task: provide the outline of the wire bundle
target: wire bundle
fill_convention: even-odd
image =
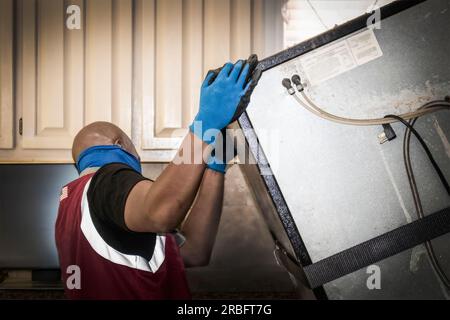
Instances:
[[[404,137],[403,144],[403,152],[404,162],[408,177],[408,179],[411,190],[418,219],[421,219],[425,217],[420,197],[412,167],[411,159],[410,154],[410,148],[411,134],[415,131],[414,126],[418,119],[419,118],[415,118],[409,121]],[[425,243],[426,250],[433,268],[444,285],[450,291],[450,281],[448,277],[445,272],[440,265],[432,244],[430,240]],[[447,182],[447,185],[443,184],[446,188],[447,194],[450,195]],[[429,108],[429,105],[425,105],[420,108],[426,109]],[[438,101],[438,103],[443,103],[446,101]],[[441,182],[443,180],[440,175]]]

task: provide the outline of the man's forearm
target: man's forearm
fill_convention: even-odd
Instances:
[[[137,185],[130,194],[127,203],[125,211],[125,218],[127,226],[130,230],[137,232],[167,232],[179,225],[184,219],[194,200],[200,186],[206,166],[203,160],[203,153],[208,152],[208,145],[197,138],[190,132],[184,140],[173,163],[166,168],[154,183],[147,181],[142,182]]]
[[[174,211],[173,215],[182,215],[181,220],[190,208],[199,188],[206,166],[202,156],[208,146],[190,133],[184,140],[173,162],[165,169],[152,186],[149,192],[147,199],[153,206],[163,205],[168,205],[172,204]]]
[[[215,171],[207,169],[204,174],[197,198],[187,218],[182,227],[182,232],[186,238],[186,242],[181,248],[181,253],[187,267],[207,265],[211,255],[215,240],[220,220],[222,210],[224,189],[224,175]]]

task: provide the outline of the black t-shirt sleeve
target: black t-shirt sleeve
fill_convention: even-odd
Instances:
[[[124,164],[114,163],[105,166],[99,169],[93,177],[90,184],[87,196],[88,196],[89,205],[91,209],[99,219],[105,222],[113,224],[122,229],[128,231],[124,219],[125,205],[129,194],[135,185],[140,182],[148,179]]]
[[[87,198],[92,220],[95,227],[104,241],[116,250],[125,254],[134,255],[138,255],[150,260],[153,254],[157,235],[154,233],[139,233],[130,231],[126,226],[124,217],[125,205],[129,194],[135,185],[140,182],[147,179],[126,165],[122,164],[109,164],[99,169],[92,178],[87,193]]]

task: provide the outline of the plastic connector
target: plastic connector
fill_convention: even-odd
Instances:
[[[291,80],[287,78],[286,78],[282,80],[282,84],[287,90],[290,95],[296,94],[295,93],[295,91],[293,87],[292,86]]]
[[[301,79],[299,75],[298,74],[294,74],[296,75],[293,75],[291,79],[294,84],[295,85],[297,90],[300,92],[304,91],[304,87],[301,81]]]
[[[380,144],[384,144],[386,142],[394,140],[397,137],[395,132],[390,124],[383,124],[383,132],[378,135],[379,142]]]

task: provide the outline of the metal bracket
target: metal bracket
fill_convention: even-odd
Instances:
[[[274,255],[278,265],[282,266],[289,274],[292,280],[294,280],[298,295],[300,299],[311,300],[315,300],[316,296],[310,288],[305,274],[302,267],[299,262],[289,255],[289,253],[282,247],[277,240],[275,243]]]

